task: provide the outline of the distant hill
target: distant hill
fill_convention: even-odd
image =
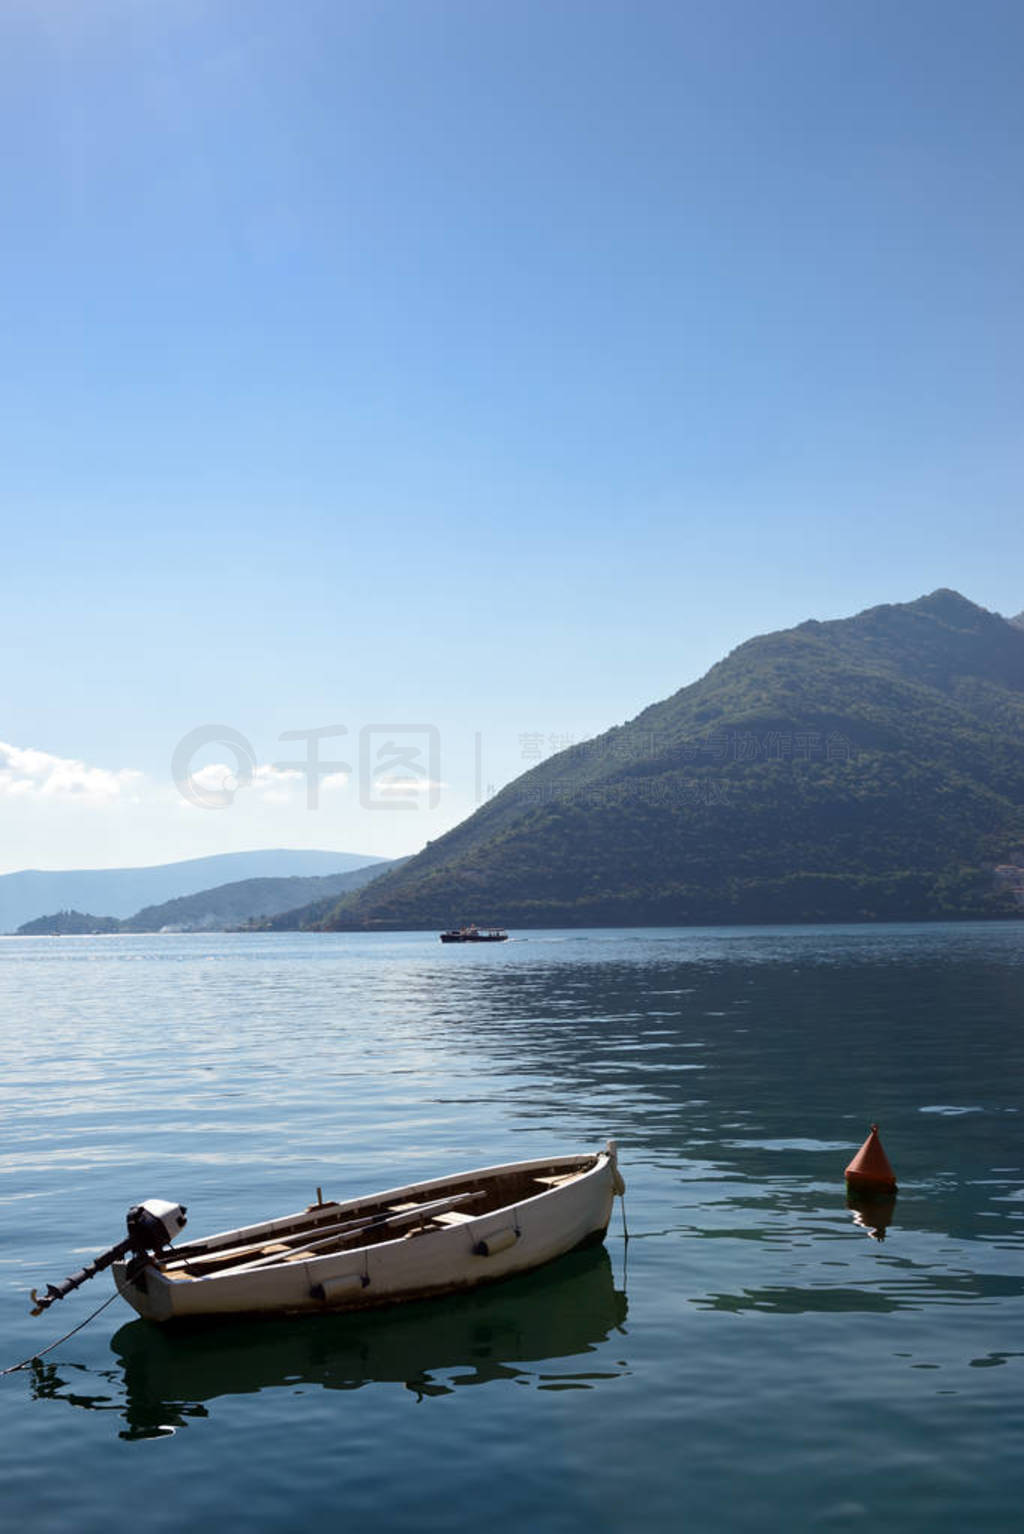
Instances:
[[[220,930],[258,921],[289,909],[315,902],[335,903],[340,894],[360,888],[393,866],[391,862],[380,861],[343,873],[319,877],[272,879],[253,879],[231,883],[193,895],[145,908],[121,923],[121,930],[131,932],[154,932],[169,928],[184,930]]]
[[[255,925],[263,930],[317,930],[323,928],[325,922],[339,904],[335,894],[326,894],[307,904],[295,904],[281,909]],[[359,870],[347,877],[352,880],[351,889],[360,888],[391,871],[400,869],[410,859],[398,859],[370,870]]]
[[[0,876],[0,931],[9,932],[42,914],[61,910],[100,911],[114,917],[128,917],[144,907],[239,880],[338,874],[385,860],[342,852],[276,849],[225,854],[150,867],[114,869],[53,871],[27,870]]]
[[[383,860],[342,874],[311,878],[253,879],[235,882],[145,908],[129,918],[120,919],[65,911],[34,919],[18,928],[18,936],[89,934],[118,932],[129,933],[150,933],[164,931],[203,931],[226,930],[264,921],[268,917],[302,903],[321,902],[328,906],[335,903],[340,894],[363,886],[393,865]]]
[[[17,936],[53,936],[111,934],[121,931],[121,922],[116,918],[99,917],[73,910],[64,910],[50,915],[37,918],[19,928]]]
[[[747,641],[695,682],[604,735],[554,756],[513,782],[467,820],[403,865],[323,913],[296,913],[294,922],[336,929],[437,928],[466,920],[510,926],[904,919],[1020,914],[1018,870],[1024,870],[1024,629],[947,589],[907,604],[881,606],[833,623],[815,621]]]

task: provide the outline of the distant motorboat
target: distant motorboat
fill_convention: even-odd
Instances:
[[[489,928],[479,929],[474,923],[457,929],[451,929],[440,934],[441,943],[463,943],[500,942],[508,940],[508,932],[497,928]]]

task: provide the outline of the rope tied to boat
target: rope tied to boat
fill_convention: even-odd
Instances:
[[[43,1349],[36,1350],[32,1355],[19,1363],[0,1370],[0,1376],[5,1376],[28,1368],[44,1356],[82,1330],[89,1324],[119,1296],[116,1290],[88,1316],[84,1320]]]
[[[618,1167],[617,1156],[617,1142],[613,1139],[609,1139],[606,1143],[606,1154],[611,1165],[614,1194],[620,1197],[624,1196],[626,1184]]]
[[[606,1150],[612,1169],[613,1193],[620,1198],[624,1243],[628,1245],[629,1235],[626,1218],[625,1200],[626,1184],[617,1164],[617,1142],[611,1138],[606,1145]]]

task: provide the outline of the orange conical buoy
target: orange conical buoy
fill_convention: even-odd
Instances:
[[[877,1125],[873,1123],[868,1137],[844,1171],[848,1189],[861,1193],[894,1194],[897,1190],[895,1175],[879,1139]]]

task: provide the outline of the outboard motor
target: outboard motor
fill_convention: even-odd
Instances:
[[[131,1253],[140,1267],[153,1255],[163,1251],[186,1224],[186,1207],[159,1199],[149,1199],[131,1208],[126,1217],[127,1237],[103,1253],[92,1262],[57,1284],[48,1284],[42,1296],[34,1288],[30,1293],[34,1304],[32,1315],[39,1315],[57,1299],[61,1299],[116,1261]]]
[[[160,1199],[150,1199],[130,1208],[125,1219],[128,1236],[128,1249],[140,1255],[159,1252],[177,1236],[186,1223],[186,1207]]]

